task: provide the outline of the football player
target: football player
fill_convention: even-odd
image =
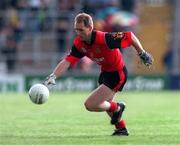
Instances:
[[[71,64],[76,64],[82,57],[86,56],[96,63],[100,66],[101,72],[99,76],[99,86],[89,94],[84,104],[87,110],[90,111],[99,112],[106,111],[110,117],[111,121],[110,120],[111,124],[115,126],[115,130],[112,135],[129,135],[129,133],[126,126],[125,121],[121,118],[126,106],[124,102],[115,102],[114,98],[117,91],[122,91],[127,79],[127,71],[120,49],[125,49],[130,46],[134,47],[142,62],[148,67],[153,64],[153,57],[147,52],[143,48],[138,38],[131,32],[115,32],[111,33],[99,31],[94,30],[92,17],[88,14],[84,13],[80,13],[75,17],[74,22],[74,30],[76,31],[77,35],[74,40],[70,53],[61,61],[57,65],[51,74],[46,78],[45,83],[46,85],[51,84],[55,84],[55,79],[60,76],[69,68]]]

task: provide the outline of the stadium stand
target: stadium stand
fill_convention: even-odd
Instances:
[[[82,10],[84,11],[89,10],[92,15],[95,15],[95,20],[97,17],[96,12],[94,8],[87,6],[93,6],[93,3],[97,4],[97,1],[91,0],[88,1],[84,0],[56,0],[52,1],[48,0],[29,0],[31,1],[21,0],[11,1],[1,0],[0,5],[2,8],[0,14],[0,24],[1,28],[0,35],[0,41],[2,42],[4,37],[4,29],[7,25],[12,27],[14,32],[13,39],[16,45],[16,50],[14,54],[9,54],[12,56],[5,55],[1,52],[1,66],[5,66],[4,65],[7,59],[11,59],[13,55],[16,56],[15,66],[13,70],[9,70],[8,72],[20,73],[27,74],[43,74],[47,74],[54,68],[57,63],[62,57],[70,48],[71,41],[74,35],[73,28],[73,19],[75,15]],[[146,5],[155,6],[161,6],[166,5],[167,0],[144,0],[141,6],[145,7],[145,9],[140,8],[140,11],[136,12],[140,18],[140,23],[137,30],[139,36],[143,39],[143,43],[147,47],[152,49],[153,54],[158,54],[151,44],[147,43],[149,38],[146,34],[151,32],[146,30],[148,21],[143,20],[145,17],[142,16],[148,12],[153,12],[156,8],[149,9]],[[119,4],[120,0],[115,0],[111,1],[101,0],[103,5],[96,5],[96,9],[104,7],[108,5],[115,6],[113,10],[118,10],[122,8]],[[131,66],[135,65],[133,60],[128,59],[129,63],[127,62],[131,74],[137,71]],[[168,41],[164,40],[163,41],[159,40],[161,46],[159,47],[163,50]],[[157,34],[164,34],[169,33],[167,27],[163,27],[162,31]],[[152,29],[156,30],[164,24],[163,22],[162,25],[152,25]],[[169,12],[169,8],[166,7],[161,9],[164,12]],[[158,64],[159,72],[163,71],[162,65]],[[173,42],[173,49],[177,49],[175,53],[180,52]],[[93,71],[96,71],[96,67],[93,66]],[[175,59],[179,62],[178,55]],[[178,68],[178,62],[174,66]],[[98,23],[99,28],[103,26]],[[1,42],[0,48],[2,51],[2,44]],[[178,7],[176,10],[178,16]],[[177,38],[173,40],[178,42]],[[161,57],[165,54],[162,52]],[[178,21],[176,25],[179,26]],[[116,9],[116,3],[118,8]],[[158,21],[158,18],[154,19]],[[154,56],[158,58],[159,56]],[[109,2],[113,2],[113,4]]]

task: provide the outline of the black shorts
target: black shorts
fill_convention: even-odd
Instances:
[[[100,76],[99,77],[99,81],[98,79],[99,84],[103,84],[110,88],[111,89],[115,91],[122,91],[123,88],[126,82],[127,78],[127,70],[125,66],[122,71],[118,71],[106,72],[101,72]]]

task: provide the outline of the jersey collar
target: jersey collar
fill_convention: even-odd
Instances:
[[[96,31],[94,30],[93,29],[91,37],[91,41],[90,44],[92,45],[94,43],[96,36]]]
[[[94,29],[92,32],[91,39],[90,43],[85,43],[87,42],[83,41],[86,45],[92,45],[94,43],[96,36],[96,31]]]

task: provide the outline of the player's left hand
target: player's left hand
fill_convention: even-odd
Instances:
[[[56,80],[56,75],[52,73],[52,74],[49,75],[45,80],[43,84],[47,86],[48,85],[56,85],[55,78]]]
[[[152,55],[149,53],[145,51],[145,52],[140,53],[139,56],[141,60],[141,62],[147,66],[149,66],[150,67],[153,63],[154,59]]]

